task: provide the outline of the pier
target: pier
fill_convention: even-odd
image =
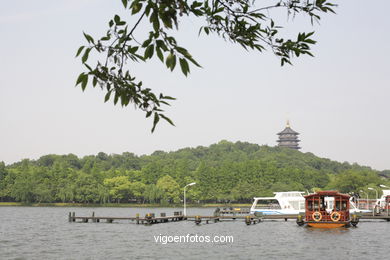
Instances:
[[[243,221],[246,225],[257,224],[269,220],[297,220],[298,215],[294,214],[286,215],[266,215],[256,214],[258,215],[249,214],[249,209],[225,209],[221,210],[217,209],[212,216],[196,215],[192,215],[184,216],[181,211],[173,212],[173,215],[166,215],[166,213],[162,213],[158,216],[153,213],[149,213],[141,217],[139,213],[132,217],[123,217],[101,216],[96,216],[94,211],[91,216],[76,216],[75,212],[69,212],[68,219],[69,222],[86,223],[90,222],[93,223],[98,223],[102,222],[107,223],[126,221],[136,224],[150,225],[154,224],[163,223],[183,221],[191,221],[198,225],[202,223],[208,224],[221,222],[222,221]],[[381,220],[390,221],[390,216],[387,211],[378,214],[368,213],[359,215],[359,220]]]
[[[69,212],[68,219],[69,222],[87,223],[90,222],[97,223],[101,222],[112,223],[115,221],[130,221],[136,224],[145,224],[149,225],[154,224],[180,221],[184,220],[184,216],[183,216],[182,212],[174,212],[173,216],[168,216],[164,213],[160,213],[160,216],[157,216],[153,213],[149,213],[142,217],[138,214],[134,217],[117,217],[95,216],[95,214],[93,211],[92,216],[76,216],[74,212]]]

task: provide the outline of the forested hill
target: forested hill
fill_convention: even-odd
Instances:
[[[183,187],[192,182],[198,183],[188,189],[188,200],[196,202],[222,202],[233,201],[240,202],[249,201],[255,196],[271,196],[273,191],[284,191],[293,190],[306,191],[314,188],[327,189],[337,189],[343,192],[357,192],[370,186],[376,187],[380,184],[390,185],[389,179],[385,178],[387,172],[382,173],[356,164],[341,163],[318,157],[310,153],[304,153],[286,148],[263,146],[242,142],[221,141],[208,147],[187,148],[172,152],[157,151],[150,155],[137,156],[132,153],[115,154],[109,155],[101,152],[94,156],[87,156],[80,158],[72,154],[66,155],[46,155],[36,160],[25,160],[6,166],[0,162],[0,201],[46,202],[81,202],[88,203],[125,202],[178,203],[182,199]]]

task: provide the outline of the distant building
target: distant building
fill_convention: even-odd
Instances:
[[[287,123],[286,126],[284,130],[277,134],[279,136],[279,140],[277,140],[278,144],[278,146],[283,147],[287,147],[293,149],[302,149],[300,148],[298,143],[301,141],[298,138],[299,133],[291,129],[289,121],[287,119]]]

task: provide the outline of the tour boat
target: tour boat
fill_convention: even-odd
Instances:
[[[264,215],[274,215],[293,214],[297,214],[305,212],[305,199],[303,196],[304,192],[294,191],[289,191],[287,192],[274,192],[275,196],[273,197],[255,197],[250,212],[252,214],[260,213]]]
[[[342,194],[337,191],[319,191],[319,192],[305,196],[305,218],[301,215],[298,216],[297,221],[297,225],[303,225],[305,224],[311,227],[324,228],[328,228],[349,227],[351,223],[353,226],[357,226],[358,220],[357,215],[350,213],[350,196],[346,194]]]
[[[390,190],[382,190],[383,194],[382,194],[381,198],[377,199],[376,204],[380,206],[383,210],[385,208],[387,204],[386,201],[386,197],[390,196]]]
[[[273,197],[255,197],[252,205],[250,209],[250,214],[260,213],[264,215],[281,215],[285,214],[290,215],[297,215],[305,212],[305,199],[303,195],[306,192],[294,191],[289,191],[287,192],[274,192],[275,196]],[[364,213],[364,210],[358,209],[353,201],[351,196],[350,201],[350,213],[353,214],[360,213]],[[329,205],[332,205],[332,200],[328,197],[325,198]]]

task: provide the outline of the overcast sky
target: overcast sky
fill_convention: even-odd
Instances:
[[[16,1],[3,1],[0,12],[0,161],[11,163],[26,158],[36,159],[45,154],[62,154],[73,153],[80,156],[101,152],[112,153],[133,152],[139,155],[151,153],[156,150],[172,151],[186,147],[207,146],[221,140],[244,141],[260,144],[276,145],[277,133],[285,127],[286,119],[290,119],[292,128],[300,133],[302,152],[311,152],[318,156],[340,161],[356,162],[379,170],[390,169],[390,43],[390,20],[388,13],[390,2],[383,0],[371,2],[360,0],[343,0],[336,10],[338,14],[324,16],[321,23],[312,28],[308,18],[289,21],[287,33],[296,32],[299,28],[308,31],[315,30],[318,43],[314,49],[315,57],[294,59],[294,66],[280,67],[280,61],[269,52],[264,54],[245,51],[241,48],[216,37],[198,36],[199,21],[192,17],[179,25],[182,30],[177,36],[180,44],[186,47],[204,68],[193,68],[189,77],[185,78],[179,70],[171,73],[157,60],[143,64],[130,64],[138,77],[144,81],[144,85],[177,98],[166,111],[175,122],[176,128],[164,122],[159,124],[154,134],[149,133],[153,122],[145,119],[143,113],[134,109],[131,105],[127,108],[115,107],[111,102],[103,104],[104,94],[100,89],[87,88],[84,93],[74,85],[81,68],[80,61],[74,58],[77,48],[85,43],[81,31],[85,31],[94,36],[102,36],[107,27],[107,23],[116,13],[123,14],[120,0],[80,0],[34,1],[20,0]],[[142,25],[137,32],[140,36],[149,29]]]

